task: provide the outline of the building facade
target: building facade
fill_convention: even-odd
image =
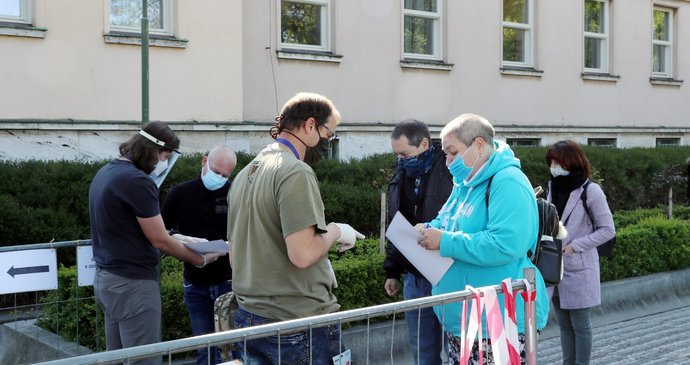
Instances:
[[[478,0],[148,0],[151,27],[150,68],[150,120],[168,121],[180,134],[183,152],[203,151],[221,142],[253,154],[270,142],[269,130],[284,101],[299,91],[314,91],[332,98],[344,117],[332,153],[342,159],[389,151],[388,135],[397,121],[412,118],[428,122],[434,135],[456,115],[470,111],[487,117],[496,127],[498,136],[515,145],[546,145],[567,137],[584,144],[620,147],[690,145],[690,90],[684,82],[690,74],[690,0],[585,0],[569,1],[513,0],[492,1]],[[115,156],[119,144],[141,125],[141,97],[140,0],[2,0],[0,14],[0,159],[50,158],[89,159]]]

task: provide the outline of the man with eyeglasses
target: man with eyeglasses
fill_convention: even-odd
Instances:
[[[270,133],[276,142],[267,146],[236,176],[228,196],[228,236],[232,244],[233,288],[239,304],[234,323],[239,328],[336,312],[340,308],[333,293],[336,281],[327,255],[333,244],[338,241],[340,250],[353,246],[356,239],[365,237],[347,224],[335,223],[326,224],[323,205],[315,173],[303,160],[308,149],[316,146],[324,139],[334,138],[341,116],[330,100],[318,94],[299,93],[285,104]],[[342,352],[339,325],[331,325],[302,332],[238,342],[238,351],[244,363],[259,364],[290,364],[303,363],[308,358],[312,364],[332,364],[332,358]]]
[[[398,160],[395,174],[389,185],[388,197],[388,221],[390,222],[398,210],[413,225],[431,221],[437,214],[447,199],[452,189],[452,177],[445,165],[445,155],[440,146],[432,144],[428,128],[423,122],[415,120],[405,120],[396,126],[391,135],[391,143],[392,149]],[[408,329],[409,342],[414,364],[442,364],[441,354],[443,341],[441,326],[431,307],[407,312],[405,316]],[[403,276],[403,299],[408,300],[431,295],[431,283],[388,241],[387,253],[384,263],[387,278],[384,287],[389,297],[399,294],[399,279]]]
[[[227,229],[227,194],[231,184],[229,178],[235,168],[237,161],[235,153],[227,146],[216,146],[205,156],[201,158],[201,174],[193,179],[174,186],[164,199],[161,214],[166,227],[187,236],[205,238],[209,240],[226,239]],[[183,285],[184,301],[188,311],[194,336],[206,334],[214,332],[214,302],[217,297],[232,290],[232,273],[227,253],[213,263],[202,268],[198,268],[188,263],[184,263],[184,281]],[[210,348],[210,354],[205,347],[197,350],[197,364],[216,364],[224,362],[219,349],[215,346]]]

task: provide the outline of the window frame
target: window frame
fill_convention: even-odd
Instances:
[[[32,5],[33,0],[17,0],[19,4],[19,9],[20,15],[16,17],[7,15],[0,14],[0,22],[21,24],[31,25],[33,20],[32,13],[33,8]]]
[[[656,5],[654,5],[652,12],[651,32],[652,40],[652,53],[651,51],[652,75],[653,78],[673,78],[674,72],[674,64],[673,59],[675,50],[674,43],[674,33],[675,29],[674,16],[675,12],[673,8]],[[654,14],[657,10],[668,14],[669,25],[668,28],[668,41],[660,40],[656,40],[654,34]],[[665,72],[660,72],[654,71],[654,53],[655,46],[664,46],[665,60],[664,66],[665,68]]]
[[[511,138],[506,138],[506,142],[511,148],[516,147],[537,147],[541,146],[542,139],[538,137],[509,137]]]
[[[278,43],[281,50],[297,50],[309,52],[324,52],[331,53],[332,51],[331,45],[332,27],[332,0],[278,0],[277,13],[277,27]],[[309,4],[321,6],[321,22],[320,27],[322,43],[321,45],[308,45],[292,43],[284,43],[282,39],[282,2],[288,2]]]
[[[681,146],[679,137],[657,137],[655,140],[655,145],[657,148],[664,147],[677,147]]]
[[[610,0],[583,0],[583,5],[588,1],[592,1],[599,2],[604,4],[604,33],[599,33],[589,32],[585,29],[587,25],[583,23],[583,68],[585,73],[595,73],[608,74],[610,69],[609,67],[610,63]],[[599,52],[602,58],[600,61],[601,67],[599,68],[590,68],[586,67],[586,42],[588,38],[601,40]],[[583,22],[585,17],[585,9],[583,6]]]
[[[503,0],[501,8],[501,62],[502,66],[524,68],[535,68],[534,57],[534,37],[535,30],[534,18],[534,0],[525,0],[527,3],[527,9],[528,23],[520,23],[508,22],[504,20],[503,5],[505,0]],[[503,51],[504,35],[503,33],[505,28],[508,28],[526,31],[524,51],[524,62],[505,61]]]
[[[434,0],[436,3],[436,12],[432,12],[408,9],[405,6],[405,0],[401,0],[402,17],[401,18],[401,47],[403,59],[411,59],[433,61],[442,61],[444,56],[442,51],[443,39],[443,0]],[[433,50],[432,54],[427,54],[411,53],[405,52],[405,17],[408,16],[419,18],[431,19],[434,21],[433,32]]]
[[[174,14],[175,0],[161,0],[161,4],[164,8],[161,17],[162,15],[163,28],[152,28],[149,22],[149,35],[168,36],[173,37],[175,33],[175,21]],[[107,16],[108,28],[109,32],[136,34],[141,34],[141,27],[119,26],[112,24],[111,15],[110,0],[106,0]],[[130,0],[133,1],[142,1],[140,0]]]
[[[587,146],[595,147],[610,148],[614,149],[618,147],[618,142],[617,138],[616,138],[597,137],[599,138],[588,138],[587,141]]]

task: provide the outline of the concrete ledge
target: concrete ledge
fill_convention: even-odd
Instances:
[[[596,327],[628,320],[684,307],[690,306],[690,269],[653,274],[645,276],[625,279],[602,283],[601,290],[601,305],[592,309],[592,325]],[[540,338],[546,339],[558,336],[559,332],[554,313],[550,311],[547,326]]]
[[[0,359],[0,364],[23,364],[40,362],[93,353],[87,348],[65,340],[61,337],[51,332],[45,330],[35,325],[35,320],[26,320],[7,323],[0,326]]]

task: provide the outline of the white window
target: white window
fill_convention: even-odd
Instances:
[[[609,66],[608,56],[609,52],[608,48],[609,42],[609,0],[585,0],[584,5],[584,68],[585,72],[603,73],[609,73],[608,64]]]
[[[436,60],[442,60],[441,43],[441,1],[435,0],[404,0],[403,15],[403,57],[406,58]]]
[[[654,77],[673,78],[673,66],[672,62],[673,54],[673,40],[672,36],[673,24],[673,13],[671,9],[658,7],[654,7],[653,14],[653,26],[652,31],[653,35],[652,39],[653,53],[653,65],[652,74]]]
[[[143,11],[143,0],[110,0],[109,18],[110,20],[110,31],[133,33],[141,33],[141,22]],[[147,15],[150,34],[165,35],[173,35],[173,27],[172,20],[173,16],[172,5],[172,0],[144,0],[148,2]]]
[[[330,46],[330,29],[331,25],[330,4],[330,0],[282,0],[280,11],[280,38],[281,48],[294,49],[312,51],[331,51]]]
[[[0,0],[0,22],[25,23],[30,24],[32,20],[31,17],[31,0]]]
[[[503,37],[502,58],[504,66],[533,67],[533,15],[533,0],[503,0]]]

